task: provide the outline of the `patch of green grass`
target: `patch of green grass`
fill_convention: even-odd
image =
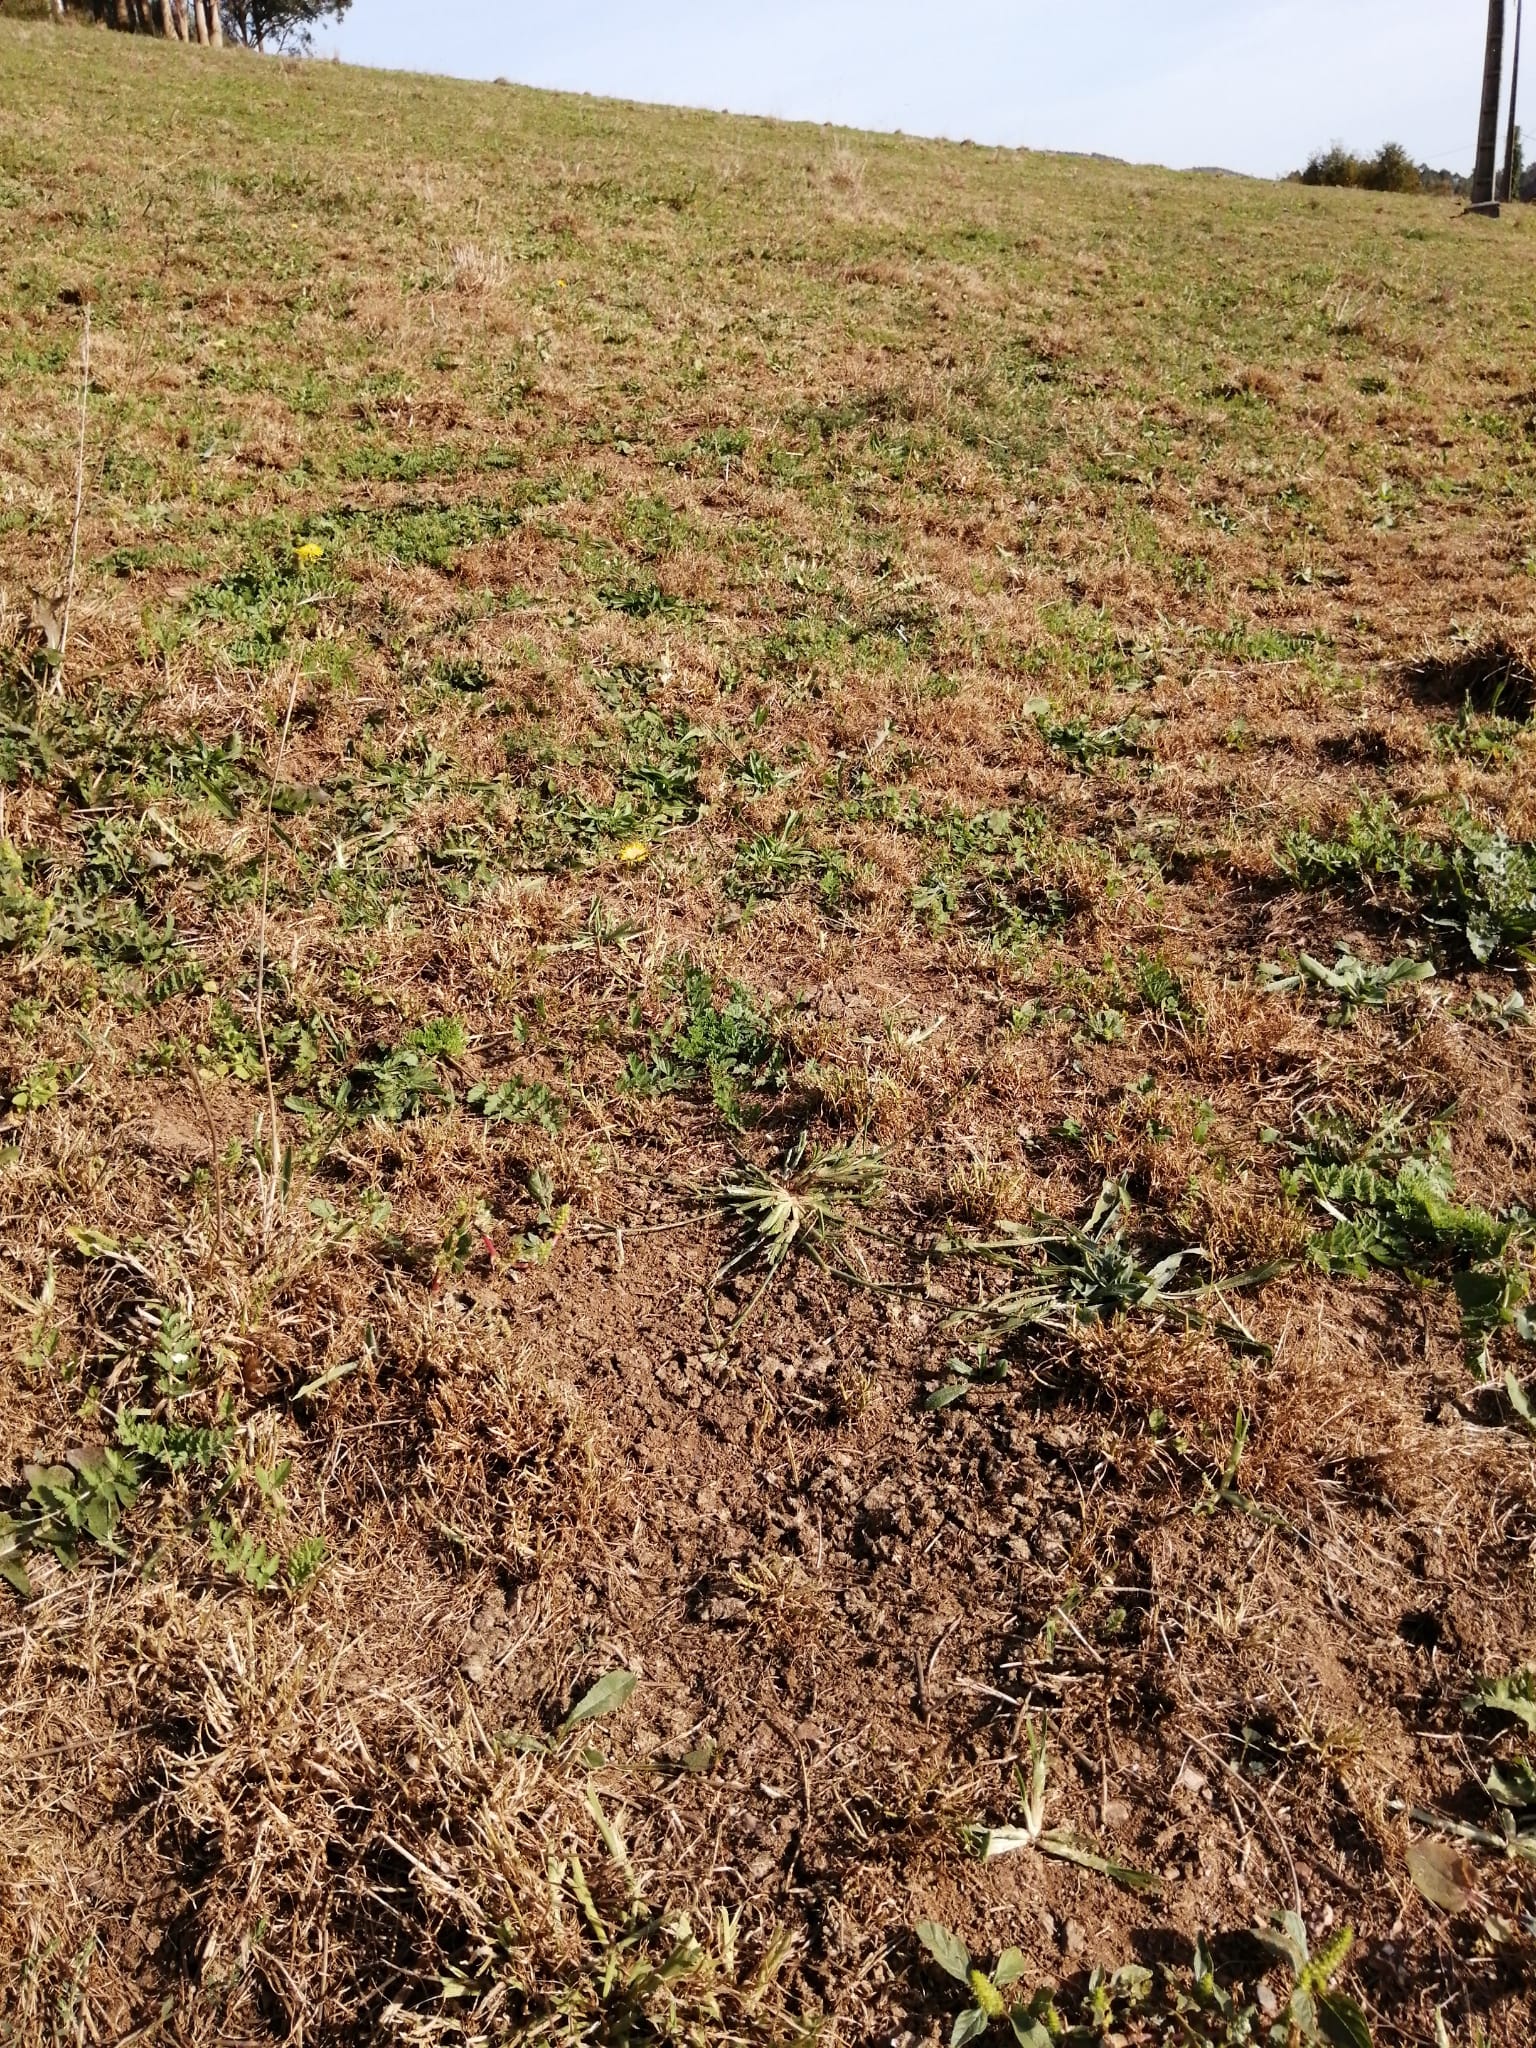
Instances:
[[[1371,888],[1384,881],[1405,892],[1412,889],[1425,857],[1425,841],[1402,825],[1389,800],[1383,798],[1352,811],[1339,837],[1323,839],[1306,827],[1294,830],[1283,840],[1278,857],[1282,871],[1304,887]]]
[[[781,1093],[787,1082],[788,1057],[783,1041],[759,1009],[750,991],[739,983],[730,985],[721,999],[709,974],[693,964],[684,964],[680,980],[681,1014],[651,1036],[646,1056],[631,1055],[623,1084],[638,1094],[664,1094],[687,1089],[701,1080],[707,1082],[717,1110],[736,1127],[753,1118],[743,1094]]]
[[[1049,858],[1053,838],[1042,813],[1029,808],[973,814],[947,810],[936,822],[914,813],[912,827],[937,841],[939,850],[913,895],[913,909],[921,920],[937,931],[952,926],[1001,953],[1027,947],[1070,922],[1075,906],[1070,893],[1050,877]]]
[[[1404,1118],[1400,1114],[1365,1132],[1344,1118],[1320,1116],[1308,1122],[1303,1139],[1290,1147],[1297,1163],[1281,1175],[1288,1194],[1315,1204],[1331,1219],[1331,1227],[1311,1240],[1308,1255],[1323,1271],[1365,1279],[1374,1268],[1448,1279],[1461,1305],[1469,1360],[1480,1375],[1488,1372],[1492,1338],[1506,1327],[1527,1341],[1536,1341],[1536,1327],[1524,1311],[1536,1238],[1536,1220],[1517,1207],[1502,1216],[1457,1201],[1448,1133],[1435,1126],[1419,1148],[1410,1143]]]
[[[212,630],[229,660],[238,667],[268,668],[315,633],[320,609],[335,600],[341,588],[326,559],[301,557],[302,539],[255,553],[240,570],[198,590],[183,608],[183,621],[190,630]]]
[[[1129,757],[1144,757],[1150,752],[1144,740],[1151,729],[1147,721],[1132,717],[1095,728],[1085,717],[1060,722],[1047,710],[1037,715],[1036,724],[1046,744],[1066,758],[1076,768],[1089,772],[1101,761]]]
[[[725,892],[741,901],[782,897],[804,886],[812,886],[824,905],[831,907],[841,902],[852,880],[851,865],[842,853],[813,843],[807,836],[799,814],[791,811],[776,831],[756,834],[739,842],[733,862],[724,879]]]

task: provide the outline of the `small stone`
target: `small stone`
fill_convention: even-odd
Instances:
[[[1108,1827],[1117,1828],[1125,1826],[1131,1818],[1131,1806],[1126,1802],[1118,1799],[1105,1801],[1102,1810],[1103,1823]]]
[[[1069,1918],[1065,1928],[1065,1948],[1067,1955],[1074,1958],[1082,1955],[1086,1945],[1086,1933],[1081,1924]]]

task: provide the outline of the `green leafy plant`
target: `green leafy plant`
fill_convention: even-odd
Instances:
[[[784,770],[778,769],[770,758],[757,749],[750,749],[741,760],[733,764],[731,774],[735,784],[753,798],[768,796],[795,779],[800,771],[794,769]]]
[[[560,1725],[559,1736],[565,1736],[584,1723],[609,1715],[626,1704],[639,1682],[635,1674],[625,1669],[616,1669],[603,1674],[577,1700]]]
[[[444,1019],[412,1031],[398,1046],[371,1046],[342,1074],[326,1104],[343,1122],[356,1123],[372,1118],[393,1125],[452,1104],[452,1090],[439,1071],[439,1061],[457,1058],[466,1050],[463,1029],[456,1019]]]
[[[1473,761],[1485,768],[1504,767],[1515,758],[1519,743],[1527,728],[1523,721],[1500,715],[1495,708],[1487,715],[1479,715],[1469,701],[1464,703],[1455,721],[1436,725],[1433,734],[1435,745],[1440,753]]]
[[[1433,872],[1431,922],[1456,932],[1480,966],[1506,955],[1531,965],[1536,962],[1536,846],[1512,842],[1502,831],[1484,829],[1465,819],[1458,828],[1456,839]]]
[[[641,709],[624,720],[625,753],[618,770],[619,787],[634,798],[640,817],[649,829],[695,822],[702,809],[699,750],[704,734],[683,720],[668,720],[650,709]]]
[[[1339,838],[1321,839],[1308,828],[1294,829],[1282,842],[1278,858],[1282,872],[1303,886],[1317,888],[1349,888],[1370,891],[1379,883],[1391,883],[1404,892],[1412,890],[1426,854],[1425,841],[1402,826],[1386,798],[1355,810],[1346,821]]]
[[[714,1200],[740,1230],[740,1248],[721,1270],[721,1280],[747,1265],[762,1262],[766,1268],[763,1282],[742,1316],[754,1306],[792,1253],[803,1250],[824,1264],[828,1246],[844,1237],[854,1222],[851,1210],[873,1201],[882,1183],[885,1169],[878,1151],[841,1147],[807,1156],[808,1136],[802,1132],[776,1171],[743,1161],[737,1175],[714,1190]]]
[[[527,1083],[514,1078],[501,1082],[478,1082],[471,1085],[465,1095],[466,1106],[490,1123],[531,1124],[552,1133],[558,1131],[565,1121],[565,1108],[544,1083]]]
[[[1282,871],[1304,886],[1373,891],[1385,883],[1410,900],[1429,928],[1448,933],[1482,966],[1504,956],[1527,963],[1536,960],[1536,846],[1512,841],[1502,829],[1484,827],[1464,815],[1449,844],[1436,844],[1401,826],[1387,799],[1354,812],[1339,838],[1323,841],[1304,828],[1287,835],[1278,855]]]
[[[1012,2019],[1008,2001],[1001,1994],[1022,1979],[1026,1966],[1022,1952],[1013,1946],[1001,1952],[989,1973],[974,1963],[964,1942],[946,1926],[928,1921],[918,1924],[913,1932],[943,1972],[965,1987],[973,2002],[959,2012],[950,2031],[950,2048],[960,2048],[988,2031],[994,2023]],[[1031,2041],[1022,2015],[1012,2022],[1017,2039],[1023,2044]]]
[[[1308,952],[1298,952],[1293,973],[1268,963],[1260,971],[1261,986],[1269,993],[1286,993],[1312,987],[1338,998],[1334,1021],[1346,1025],[1361,1007],[1383,1008],[1405,987],[1432,979],[1436,970],[1431,962],[1403,956],[1384,964],[1365,961],[1342,949],[1332,968]]]
[[[1124,1236],[1129,1197],[1118,1183],[1106,1182],[1087,1224],[1079,1226],[1053,1219],[1038,1219],[1036,1229],[1010,1226],[1007,1234],[988,1240],[941,1240],[940,1251],[975,1258],[1002,1268],[1010,1283],[1000,1292],[955,1314],[954,1323],[982,1323],[993,1338],[1011,1337],[1027,1329],[1071,1331],[1082,1323],[1104,1321],[1129,1312],[1165,1313],[1189,1327],[1208,1328],[1238,1348],[1262,1353],[1264,1348],[1236,1318],[1224,1299],[1226,1292],[1258,1287],[1283,1269],[1283,1262],[1272,1262],[1241,1274],[1215,1277],[1189,1286],[1175,1286],[1184,1264],[1206,1258],[1200,1246],[1177,1250],[1148,1265]]]
[[[1418,1890],[1430,1903],[1445,1912],[1483,1917],[1489,1940],[1506,1941],[1513,1931],[1479,1900],[1477,1886],[1458,1844],[1490,1851],[1504,1862],[1536,1867],[1536,1769],[1524,1753],[1518,1752],[1493,1761],[1481,1790],[1492,1809],[1492,1825],[1483,1825],[1416,1804],[1396,1807],[1429,1832],[1431,1839],[1414,1842],[1407,1851],[1408,1872]],[[1477,1678],[1461,1706],[1467,1716],[1483,1714],[1515,1721],[1536,1734],[1536,1673],[1524,1669],[1498,1676]]]
[[[997,1384],[1006,1379],[1011,1368],[1006,1358],[994,1352],[987,1343],[975,1344],[972,1357],[953,1356],[947,1360],[944,1368],[947,1378],[924,1398],[923,1407],[930,1412],[942,1411],[964,1399],[968,1391],[975,1386]]]
[[[939,851],[913,894],[913,909],[929,925],[937,930],[953,924],[994,951],[1006,953],[1028,948],[1046,932],[1068,923],[1075,905],[1068,891],[1041,873],[1052,843],[1047,820],[1033,809],[1000,809],[972,814],[947,809],[936,821],[922,821],[924,830],[939,843]]]
[[[1536,1669],[1522,1669],[1496,1677],[1480,1677],[1473,1682],[1470,1692],[1463,1701],[1463,1711],[1469,1714],[1480,1712],[1502,1715],[1518,1721],[1532,1733],[1536,1735]]]
[[[945,1927],[924,1921],[914,1932],[942,1970],[967,1988],[972,2001],[953,2022],[951,2048],[984,2035],[994,2024],[1007,2027],[1021,2048],[1114,2048],[1133,2039],[1144,2048],[1287,2048],[1372,2048],[1369,2024],[1357,2001],[1336,1983],[1354,1941],[1353,1930],[1344,1927],[1314,1954],[1299,1914],[1286,1911],[1251,1933],[1249,1940],[1291,1979],[1283,2005],[1271,1993],[1262,2000],[1242,1997],[1221,1981],[1206,1938],[1197,1939],[1189,1970],[1127,1965],[1113,1971],[1092,1970],[1075,2020],[1063,2014],[1059,1993],[1049,1985],[1009,2002],[1001,1993],[1019,1981],[1025,1967],[1018,1950],[1006,1950],[990,1973],[978,1970],[961,1940]]]
[[[45,1061],[32,1068],[15,1083],[10,1096],[10,1108],[13,1113],[33,1113],[51,1106],[66,1085],[68,1070],[57,1062]]]
[[[190,1470],[203,1475],[232,1468],[236,1425],[228,1396],[219,1403],[216,1420],[210,1424],[186,1424],[173,1419],[158,1420],[145,1410],[120,1410],[115,1427],[116,1441],[136,1459],[141,1470],[148,1468],[176,1478]]]
[[[731,984],[722,1001],[708,973],[689,963],[681,974],[682,1015],[667,1028],[651,1036],[648,1057],[631,1056],[623,1084],[635,1093],[658,1094],[683,1090],[701,1078],[708,1081],[717,1109],[733,1124],[743,1121],[742,1090],[775,1091],[783,1088],[788,1069],[785,1045],[759,1010],[749,990],[739,983]]]
[[[1090,772],[1101,761],[1115,758],[1144,756],[1150,751],[1145,742],[1146,736],[1151,729],[1146,721],[1133,717],[1095,728],[1085,717],[1060,722],[1047,710],[1037,713],[1036,722],[1042,737],[1053,750],[1062,754],[1077,768]]]
[[[781,897],[804,883],[814,884],[823,902],[830,906],[841,900],[852,878],[849,863],[840,852],[816,847],[805,836],[799,813],[789,812],[776,832],[756,834],[740,843],[724,884],[729,894],[740,899]]]
[[[1448,1278],[1461,1305],[1468,1358],[1480,1376],[1489,1370],[1492,1337],[1507,1327],[1524,1341],[1536,1341],[1536,1326],[1524,1306],[1530,1292],[1526,1266],[1536,1234],[1536,1222],[1518,1209],[1502,1218],[1456,1200],[1448,1134],[1436,1126],[1423,1149],[1410,1150],[1401,1114],[1388,1117],[1375,1131],[1363,1132],[1346,1119],[1323,1115],[1306,1121],[1304,1140],[1290,1147],[1298,1162],[1282,1174],[1282,1185],[1295,1197],[1313,1200],[1331,1220],[1331,1228],[1309,1241],[1309,1256],[1323,1271],[1364,1278],[1375,1268]]]
[[[775,1930],[758,1947],[755,1965],[748,1963],[739,1914],[720,1909],[698,1933],[688,1914],[668,1914],[649,1904],[622,1833],[622,1815],[611,1815],[590,1780],[583,1801],[607,1859],[605,1885],[596,1884],[574,1845],[547,1861],[548,1897],[560,1938],[559,1960],[534,1969],[518,1919],[504,1915],[493,1921],[477,1910],[464,1952],[441,1981],[440,1996],[451,2012],[485,2010],[487,2018],[503,2018],[508,1992],[515,1994],[518,2038],[533,2043],[716,2043],[729,2048],[808,2048],[815,2034],[785,2006],[779,1980],[795,1948],[792,1936]],[[615,1883],[622,1887],[621,1904],[607,1904]]]
[[[1143,1008],[1166,1023],[1187,1027],[1196,1021],[1195,1007],[1178,976],[1159,956],[1138,954],[1134,964],[1134,986]]]
[[[283,1563],[281,1555],[269,1549],[247,1531],[234,1530],[216,1517],[208,1522],[207,1534],[209,1553],[215,1563],[231,1576],[242,1581],[258,1592],[267,1592],[279,1580]]]
[[[68,1452],[65,1464],[24,1466],[25,1496],[17,1511],[0,1515],[0,1576],[26,1599],[34,1591],[26,1567],[27,1553],[47,1549],[65,1566],[77,1565],[82,1540],[89,1539],[115,1555],[124,1555],[116,1532],[122,1515],[132,1504],[140,1487],[139,1471],[132,1459],[109,1447],[101,1446]]]
[[[286,1554],[267,1545],[247,1531],[234,1528],[215,1516],[207,1524],[208,1555],[226,1574],[263,1594],[284,1583],[290,1592],[298,1592],[314,1578],[324,1561],[327,1548],[320,1537],[300,1538]]]

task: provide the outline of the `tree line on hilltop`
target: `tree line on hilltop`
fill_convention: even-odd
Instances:
[[[154,35],[187,43],[222,45],[227,39],[256,49],[302,47],[309,42],[314,27],[323,21],[337,19],[348,11],[352,0],[49,0],[49,11],[61,21],[76,17],[119,32]]]
[[[1327,151],[1314,154],[1303,170],[1290,174],[1293,181],[1312,186],[1349,187],[1372,191],[1470,197],[1470,179],[1463,175],[1414,161],[1403,146],[1388,141],[1371,157],[1358,156],[1335,142]],[[1515,156],[1515,196],[1521,200],[1536,200],[1536,168],[1526,172],[1517,129]],[[1507,199],[1501,171],[1495,196]]]

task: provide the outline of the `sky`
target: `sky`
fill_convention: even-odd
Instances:
[[[351,62],[523,83],[620,97],[1035,148],[1089,151],[1181,167],[1217,165],[1260,175],[1281,175],[1336,139],[1365,152],[1392,138],[1435,166],[1468,171],[1473,153],[1487,11],[1484,0],[733,0],[399,0],[354,0],[351,12],[316,45]]]

